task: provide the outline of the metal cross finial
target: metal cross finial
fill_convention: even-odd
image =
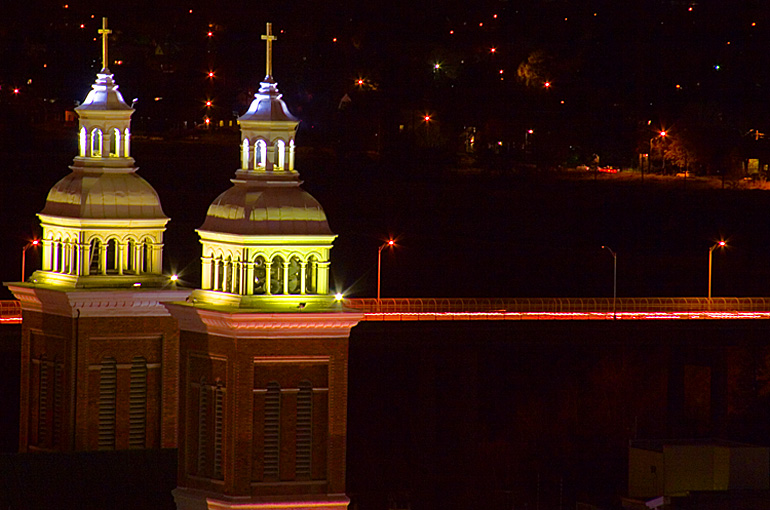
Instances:
[[[266,34],[261,36],[261,40],[266,40],[266,77],[272,77],[272,42],[278,38],[272,35],[272,23],[267,23],[267,27]]]
[[[113,32],[107,28],[107,17],[102,17],[102,28],[97,31],[102,37],[102,69],[108,69],[108,36]]]

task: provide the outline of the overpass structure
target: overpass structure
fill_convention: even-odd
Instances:
[[[650,297],[646,298],[528,298],[388,298],[379,300],[372,298],[347,298],[343,300],[343,307],[363,312],[365,321],[458,321],[481,320],[690,320],[727,320],[770,319],[770,298],[755,297],[675,298]],[[14,300],[0,300],[0,324],[21,324],[21,302]]]

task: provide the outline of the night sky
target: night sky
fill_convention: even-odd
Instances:
[[[611,1],[545,1],[414,2],[399,0],[387,2],[198,2],[25,2],[5,6],[0,29],[0,104],[33,103],[45,99],[65,108],[82,99],[100,62],[100,44],[94,40],[102,16],[108,16],[112,33],[110,66],[128,99],[139,98],[134,127],[164,130],[210,118],[228,120],[244,110],[264,73],[264,44],[260,39],[269,20],[276,34],[274,73],[289,104],[302,119],[308,142],[326,141],[343,95],[351,96],[350,117],[384,137],[415,115],[430,114],[450,140],[466,126],[480,127],[487,139],[521,143],[524,131],[533,128],[537,144],[567,153],[569,146],[583,154],[598,153],[610,164],[628,164],[657,129],[686,132],[692,124],[708,125],[718,144],[755,128],[764,133],[770,108],[765,96],[769,82],[770,7],[759,1],[713,1],[645,0],[631,3]],[[366,138],[355,141],[365,150],[374,145]]]

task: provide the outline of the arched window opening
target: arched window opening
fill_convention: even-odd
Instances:
[[[249,165],[249,140],[245,137],[242,144],[242,156],[241,167],[243,170],[247,170]]]
[[[288,288],[290,294],[300,294],[302,289],[301,268],[300,259],[295,256],[289,260],[288,279],[289,277]]]
[[[311,256],[308,260],[306,267],[305,282],[305,287],[306,293],[310,293],[313,294],[317,292],[317,276],[318,262],[316,256]]]
[[[106,260],[106,270],[109,272],[116,272],[119,263],[118,258],[117,239],[110,239],[107,244],[106,251],[107,249]]]
[[[300,480],[307,480],[311,478],[312,466],[312,441],[313,389],[310,381],[304,380],[299,383],[299,390],[297,398],[296,444],[296,477]]]
[[[130,131],[127,127],[124,132],[123,144],[124,144],[123,152],[123,156],[126,157],[130,157]]]
[[[126,272],[136,273],[136,243],[133,239],[129,239],[126,244]]]
[[[152,240],[148,238],[145,238],[142,244],[141,257],[142,266],[141,264],[141,271],[147,273],[152,273],[155,269],[152,264]]]
[[[254,278],[253,285],[253,294],[265,294],[267,290],[266,287],[266,281],[267,279],[265,257],[259,256],[254,260],[253,269]]]
[[[120,153],[121,136],[119,128],[112,128],[110,135],[110,157],[119,157]]]
[[[94,275],[100,273],[100,260],[101,242],[97,239],[93,239],[90,244],[89,261],[89,274]]]
[[[91,133],[91,144],[90,157],[102,157],[103,141],[103,132],[99,129],[94,129]]]
[[[270,294],[284,294],[284,261],[282,257],[278,256],[272,259],[272,263],[270,269]]]
[[[279,140],[275,143],[276,157],[276,169],[283,170],[285,166],[286,156],[286,150],[285,141]]]
[[[225,279],[223,291],[229,293],[233,292],[233,265],[232,260],[229,255],[224,263],[225,268]]]
[[[238,294],[242,293],[241,292],[241,283],[242,265],[240,259],[235,259],[233,262],[233,286],[231,292]]]
[[[129,448],[142,449],[146,447],[147,394],[147,363],[145,358],[141,357],[135,357],[132,361],[130,372],[129,415]]]
[[[84,157],[86,156],[86,154],[88,143],[87,136],[87,132],[85,127],[81,127],[79,134],[79,156]]]
[[[215,281],[217,282],[217,286],[216,286],[215,290],[220,291],[224,291],[225,285],[224,283],[225,279],[225,266],[224,261],[219,257],[216,262],[217,272]]]
[[[266,166],[266,144],[264,140],[257,140],[254,145],[254,169],[264,169]]]
[[[55,272],[63,272],[64,262],[64,252],[63,243],[61,240],[57,240],[55,244]]]
[[[267,384],[267,390],[265,399],[264,434],[264,454],[263,475],[265,480],[270,481],[274,481],[279,480],[280,470],[280,441],[281,389],[279,383],[272,381]]]
[[[289,152],[288,159],[289,157],[288,166],[289,171],[293,171],[294,170],[295,148],[295,143],[293,139],[292,138],[289,142]]]
[[[199,387],[198,410],[198,417],[197,474],[204,477],[206,473],[207,458],[208,428],[208,387],[205,378],[201,378]]]
[[[115,442],[116,407],[117,379],[117,361],[113,358],[103,358],[100,371],[99,396],[98,429],[98,450],[115,450]]]

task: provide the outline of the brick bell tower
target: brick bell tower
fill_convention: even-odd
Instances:
[[[67,175],[51,188],[44,209],[38,214],[42,228],[42,268],[24,282],[5,283],[22,305],[20,451],[80,451],[176,447],[177,418],[178,326],[161,302],[185,299],[190,290],[177,290],[172,280],[162,274],[163,233],[168,219],[163,213],[158,196],[152,186],[137,174],[131,152],[130,118],[134,110],[125,103],[107,66],[107,38],[110,32],[104,17],[101,31],[103,46],[103,66],[83,104],[76,109],[79,116],[79,151]]]
[[[294,139],[298,121],[289,113],[271,73],[271,44],[275,38],[267,24],[267,74],[247,112],[241,118],[241,167],[234,173],[233,186],[214,200],[198,233],[202,246],[202,289],[194,291],[186,302],[165,304],[180,323],[180,400],[178,488],[173,492],[178,510],[215,508],[306,509],[346,509],[349,501],[345,494],[345,461],[348,339],[351,328],[361,319],[361,314],[345,311],[329,290],[329,254],[334,238],[321,205],[300,187],[299,175],[294,168]]]

